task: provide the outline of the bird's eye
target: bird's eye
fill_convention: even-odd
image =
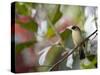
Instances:
[[[73,30],[78,28],[75,26],[72,27]]]

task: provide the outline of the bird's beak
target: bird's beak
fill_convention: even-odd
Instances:
[[[71,30],[72,26],[67,26],[69,27],[65,28]]]

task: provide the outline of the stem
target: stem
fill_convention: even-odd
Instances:
[[[55,67],[63,61],[74,52],[75,52],[76,49],[80,46],[86,41],[93,35],[98,31],[96,29],[91,35],[86,38],[77,46],[67,55],[66,55],[56,63],[47,71],[52,71]]]
[[[62,49],[63,47],[65,51],[66,49],[63,44],[62,40],[60,36],[60,33],[57,31],[56,30],[55,26],[53,26],[53,24],[48,20],[50,23],[51,28],[53,29],[56,35],[56,36],[60,38],[60,42],[59,42],[62,47]]]
[[[56,36],[60,38],[60,42],[59,42],[61,46],[64,50],[66,50],[65,46],[63,44],[62,39],[59,32],[57,30],[50,20],[48,15],[46,16],[48,21],[49,21],[51,27],[54,31],[56,35]],[[46,9],[45,6],[44,8]]]

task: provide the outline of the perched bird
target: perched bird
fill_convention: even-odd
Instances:
[[[72,26],[69,26],[66,28],[72,31],[72,36],[73,42],[75,47],[79,45],[83,40],[82,34],[80,28],[79,27],[75,25],[70,25]],[[84,47],[85,49],[85,44],[83,44],[83,45],[78,47],[79,55],[80,55],[80,59],[84,59],[85,58]]]

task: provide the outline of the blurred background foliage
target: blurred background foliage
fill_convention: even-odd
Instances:
[[[86,20],[85,13],[84,15],[85,7],[85,6],[64,5],[54,4],[33,3],[22,2],[16,2],[15,5],[15,14],[16,18],[15,27],[15,34],[16,52],[16,72],[29,72],[34,71],[38,72],[41,71],[48,71],[50,67],[63,57],[61,54],[65,51],[61,45],[59,44],[59,40],[61,41],[64,46],[64,47],[73,49],[72,48],[74,47],[73,44],[71,36],[71,31],[67,30],[66,29],[67,26],[72,25],[78,25],[81,29],[81,30],[85,32],[84,29],[84,24]],[[82,70],[83,69],[97,68],[97,56],[95,55],[91,55],[90,53],[87,58],[89,62],[90,63],[85,64],[81,63]],[[76,67],[73,66],[72,68],[67,67],[66,65],[67,57],[65,61],[64,61],[56,67],[55,66],[54,70],[72,70]],[[50,46],[50,48],[46,50],[42,50],[44,49],[49,46]],[[75,68],[78,69],[80,68]]]

